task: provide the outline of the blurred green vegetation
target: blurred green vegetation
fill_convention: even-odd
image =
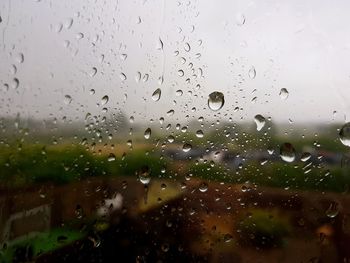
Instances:
[[[241,243],[247,245],[252,245],[261,248],[266,248],[279,247],[284,244],[284,239],[288,236],[291,231],[291,226],[287,219],[276,213],[278,212],[259,209],[253,209],[241,216],[236,226],[239,231],[239,238]]]
[[[45,147],[44,145],[35,145],[31,144],[12,147],[0,146],[0,185],[8,187],[16,187],[38,183],[51,182],[57,184],[63,184],[89,177],[98,176],[107,176],[122,175],[126,176],[135,175],[138,170],[145,166],[149,167],[150,176],[161,177],[161,170],[167,167],[167,161],[155,155],[149,154],[145,154],[145,150],[134,150],[123,157],[116,157],[114,161],[108,161],[108,155],[95,156],[81,146],[66,145]]]

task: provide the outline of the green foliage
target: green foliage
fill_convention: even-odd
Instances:
[[[241,217],[236,226],[239,230],[239,238],[241,243],[247,245],[252,245],[261,248],[265,248],[278,247],[283,245],[284,239],[286,237],[289,235],[291,226],[287,220],[275,212],[258,209],[255,209]]]

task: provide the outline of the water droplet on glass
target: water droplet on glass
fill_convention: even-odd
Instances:
[[[109,99],[108,95],[106,95],[102,97],[101,100],[101,106],[102,106],[108,103]]]
[[[350,147],[350,122],[349,122],[345,124],[341,129],[339,133],[340,141],[341,141],[343,145]]]
[[[137,72],[135,78],[135,80],[137,83],[140,82],[142,76],[140,72]]]
[[[170,135],[167,137],[167,139],[169,143],[173,143],[175,139],[174,136]]]
[[[127,58],[127,54],[121,54],[120,56],[121,60],[125,61]]]
[[[282,100],[286,100],[288,98],[289,94],[288,90],[286,88],[282,88],[280,91],[279,95]]]
[[[19,53],[16,58],[16,61],[19,63],[23,63],[24,61],[24,54],[23,53]]]
[[[185,51],[188,52],[192,49],[191,48],[189,44],[190,43],[185,43],[184,48]]]
[[[336,202],[332,202],[326,212],[327,217],[331,218],[335,218],[338,214],[339,213],[338,204]]]
[[[255,116],[254,119],[255,122],[257,127],[256,126],[258,132],[259,131],[265,126],[266,121],[264,117],[261,115],[259,114]]]
[[[144,138],[146,139],[150,139],[151,135],[151,128],[147,128],[144,133]]]
[[[158,101],[160,99],[161,95],[161,89],[159,88],[157,89],[153,92],[152,97],[153,101]]]
[[[116,157],[113,153],[109,153],[108,157],[108,161],[111,162],[116,160]]]
[[[70,95],[65,95],[64,99],[64,103],[67,105],[69,105],[72,101],[72,99]]]
[[[167,116],[171,116],[174,115],[175,111],[174,113],[174,110],[170,110],[167,112]]]
[[[182,149],[184,152],[188,152],[192,149],[192,145],[188,143],[185,143],[182,148]]]
[[[67,29],[70,29],[72,27],[73,23],[73,19],[72,18],[68,18],[64,23],[64,27]]]
[[[19,80],[16,78],[14,78],[12,82],[12,85],[11,85],[13,89],[18,89],[19,85]]]
[[[240,13],[236,15],[236,23],[239,27],[240,26],[244,25],[246,20],[244,15]]]
[[[253,66],[249,69],[248,74],[249,78],[254,79],[256,76],[256,71],[254,66]]]
[[[293,162],[295,159],[295,150],[291,143],[284,143],[280,148],[280,155],[281,159],[285,161],[286,162]]]
[[[202,192],[206,192],[208,189],[208,184],[206,182],[202,182],[199,186],[199,191]]]
[[[120,73],[120,79],[123,81],[125,81],[127,78],[125,74],[124,73]]]
[[[183,95],[183,91],[181,90],[177,90],[175,94],[177,95],[175,96],[182,96]]]
[[[90,89],[89,93],[91,94],[89,95],[94,95],[95,94],[95,90],[94,89]]]
[[[225,102],[223,93],[219,92],[215,91],[217,92],[211,92],[213,93],[209,94],[208,103],[209,108],[214,111],[216,111],[220,110],[223,106]]]
[[[138,173],[139,179],[142,184],[147,185],[149,184],[151,179],[150,174],[150,170],[148,166],[143,166]]]
[[[302,153],[302,154],[300,158],[301,161],[304,162],[308,161],[311,157],[311,154],[309,152],[306,152]]]
[[[197,130],[196,132],[196,136],[199,138],[203,138],[204,136],[204,134],[202,130]]]
[[[76,35],[76,39],[79,40],[83,38],[84,38],[84,34],[83,33],[79,33]]]
[[[182,77],[184,76],[184,71],[182,70],[178,70],[178,74],[181,78]]]
[[[158,39],[157,49],[159,50],[163,50],[163,45],[164,47],[163,40],[162,42],[161,38]]]
[[[94,77],[97,73],[97,68],[95,67],[93,67],[89,75],[92,77]]]

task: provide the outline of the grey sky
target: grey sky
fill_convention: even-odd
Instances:
[[[290,119],[296,122],[319,122],[344,121],[344,115],[349,115],[350,53],[349,15],[350,1],[279,1],[165,1],[160,0],[154,1],[91,1],[5,0],[0,2],[0,46],[0,85],[9,84],[9,90],[0,89],[0,116],[20,114],[25,117],[47,118],[52,117],[84,118],[86,113],[101,114],[100,99],[105,95],[109,95],[109,102],[105,105],[112,113],[120,110],[135,117],[135,121],[164,118],[168,120],[183,122],[186,116],[211,118],[219,114],[220,119],[251,120],[258,113],[277,121],[286,122]],[[224,92],[226,103],[220,111],[213,112],[207,108],[208,94],[214,91]],[[162,97],[157,103],[150,96],[158,88],[162,89]],[[290,97],[284,101],[279,98],[280,88],[287,88]],[[252,80],[247,74],[252,65],[256,70],[256,77]],[[72,96],[72,102],[68,105],[64,104],[64,95]],[[171,109],[176,110],[172,117],[166,114]],[[136,81],[137,72],[141,73],[141,82]],[[184,92],[181,97],[174,94],[180,89]],[[24,54],[24,62],[20,63],[19,53]],[[126,74],[127,80],[121,80],[120,73]],[[19,87],[15,88],[14,78],[19,80]],[[184,70],[184,76],[180,78],[178,70]],[[94,66],[98,73],[91,78]],[[244,109],[234,113],[235,106]],[[162,85],[159,80],[162,75],[165,79]],[[91,88],[96,91],[94,95],[90,95]],[[162,51],[159,39],[164,43]],[[150,76],[144,83],[145,74]],[[251,102],[254,97],[258,98],[255,103]],[[13,64],[18,69],[14,74]],[[242,26],[242,16],[246,20]],[[124,61],[123,54],[128,54]],[[73,23],[69,29],[71,18]]]

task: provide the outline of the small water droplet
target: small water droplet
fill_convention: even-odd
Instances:
[[[140,72],[137,72],[135,78],[135,79],[137,83],[140,82],[141,78],[141,76],[142,76]]]
[[[185,43],[184,48],[185,51],[188,52],[192,49],[191,48],[189,44],[190,43]]]
[[[157,89],[153,92],[152,97],[153,101],[158,101],[161,97],[161,89],[159,88]]]
[[[204,193],[205,192],[208,190],[208,184],[206,182],[202,182],[199,186],[199,191]]]
[[[84,38],[84,34],[83,33],[79,33],[76,35],[76,39],[79,40],[83,38]]]
[[[164,45],[162,40],[161,39],[160,37],[158,40],[157,49],[159,50],[163,50]]]
[[[94,95],[95,94],[95,90],[94,89],[90,89],[89,93],[91,94],[89,95]]]
[[[121,60],[125,61],[127,58],[127,54],[121,54],[120,56]]]
[[[173,115],[174,115],[175,111],[174,113],[174,110],[170,110],[167,112],[167,116],[169,116],[169,117]]]
[[[338,204],[336,202],[332,202],[326,212],[326,215],[330,218],[334,218],[338,215],[339,211]]]
[[[101,106],[102,106],[108,103],[109,99],[108,95],[106,95],[102,97],[101,100]]]
[[[288,90],[286,88],[282,88],[280,91],[279,95],[282,100],[286,100],[288,98],[289,94]]]
[[[216,111],[220,110],[223,106],[225,102],[223,93],[215,91],[210,94],[209,95],[208,101],[208,105],[211,110]]]
[[[341,142],[342,142],[343,145],[350,147],[350,122],[349,122],[345,124],[341,129],[339,133],[339,137]]]
[[[203,138],[204,136],[204,134],[202,130],[197,130],[196,132],[196,136],[199,138]]]
[[[255,122],[257,127],[256,126],[257,131],[260,131],[265,125],[266,121],[264,117],[261,115],[259,114],[255,116],[254,119]]]
[[[302,154],[300,158],[301,161],[304,162],[308,161],[311,157],[311,154],[309,152],[306,152],[302,153]]]
[[[188,152],[192,149],[192,145],[188,143],[185,143],[182,148],[182,149],[184,152]]]
[[[23,53],[19,53],[16,58],[16,61],[19,63],[23,63],[24,61],[24,54]]]
[[[150,140],[151,134],[151,128],[147,128],[144,133],[144,138],[148,140],[149,138]]]
[[[254,66],[253,66],[249,69],[248,74],[249,78],[254,79],[256,76],[256,71]]]
[[[93,67],[89,75],[92,77],[94,77],[97,73],[97,68],[95,67]]]
[[[181,78],[182,77],[184,76],[184,71],[182,70],[178,70],[178,74]]]
[[[241,26],[245,24],[246,19],[244,15],[245,14],[243,14],[240,13],[236,15],[236,24],[239,26]]]
[[[175,96],[182,96],[183,95],[183,91],[181,90],[177,90],[175,94],[177,95]]]
[[[65,95],[64,99],[64,103],[67,105],[69,105],[72,101],[72,97],[69,95]]]
[[[148,166],[143,166],[138,173],[139,179],[142,184],[147,185],[149,184],[151,179],[150,174],[150,170]]]
[[[167,137],[167,139],[169,143],[173,143],[175,139],[174,136],[170,135]]]
[[[120,73],[120,79],[123,81],[125,81],[127,78],[125,74],[124,73]]]
[[[293,162],[295,159],[295,150],[291,143],[284,143],[280,148],[280,155],[281,159],[285,161],[286,162]]]
[[[109,153],[108,157],[108,161],[111,162],[116,160],[116,157],[113,153]]]

